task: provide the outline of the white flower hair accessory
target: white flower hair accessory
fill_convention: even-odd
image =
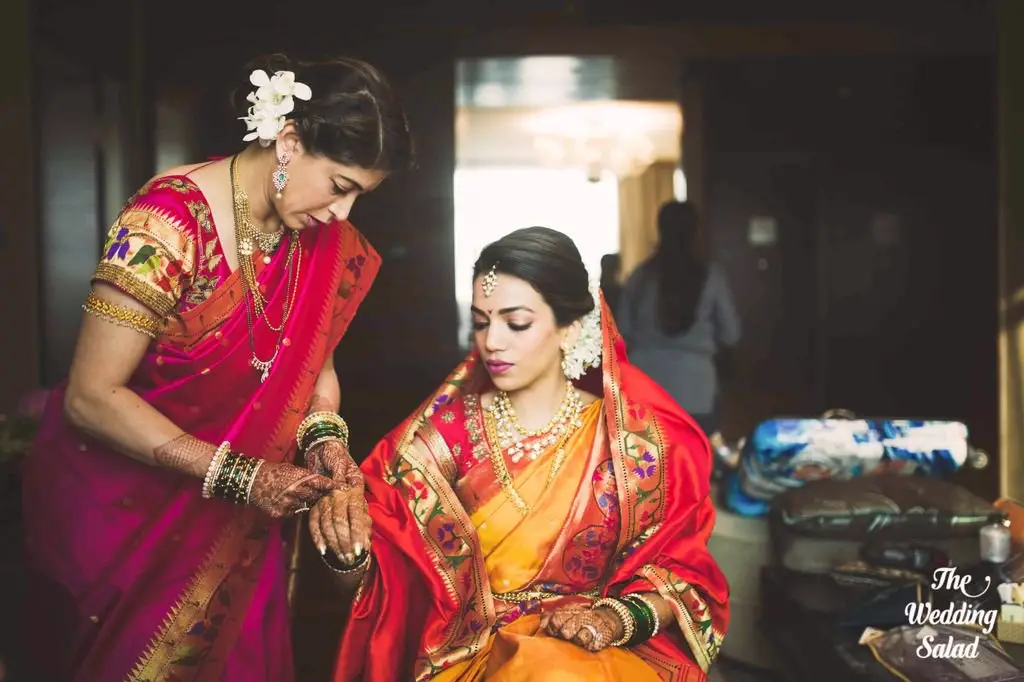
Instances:
[[[286,116],[294,110],[294,98],[308,101],[312,96],[312,92],[308,85],[296,81],[293,71],[276,71],[271,77],[262,69],[252,71],[249,80],[257,89],[248,94],[247,99],[251,104],[247,115],[241,118],[246,124],[248,133],[242,139],[247,142],[258,139],[262,145],[267,146],[274,140],[285,125]]]
[[[601,301],[598,281],[592,281],[590,287],[591,294],[595,304],[593,310],[582,317],[580,334],[575,344],[563,354],[562,369],[565,376],[570,379],[579,379],[590,368],[597,368],[601,366],[602,347],[603,341],[601,329]]]

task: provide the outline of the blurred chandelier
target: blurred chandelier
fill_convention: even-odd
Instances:
[[[588,178],[597,181],[606,170],[619,177],[640,174],[657,160],[656,148],[651,135],[668,127],[681,129],[681,117],[677,111],[668,110],[668,116],[674,115],[677,121],[666,121],[666,108],[641,102],[608,101],[582,103],[539,110],[523,123],[532,134],[534,150],[540,163],[551,166],[576,167],[586,171]]]

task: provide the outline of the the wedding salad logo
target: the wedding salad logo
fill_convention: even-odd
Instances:
[[[961,593],[965,600],[952,600],[943,608],[936,608],[929,602],[912,602],[906,605],[905,613],[911,625],[921,626],[938,625],[948,625],[978,627],[986,635],[991,635],[995,629],[999,616],[999,609],[982,609],[968,604],[979,601],[993,587],[991,577],[985,576],[984,584],[972,585],[972,575],[959,575],[954,567],[944,567],[934,570],[931,586],[932,591],[944,590]],[[945,641],[936,641],[938,635],[922,633],[921,644],[915,649],[919,658],[976,658],[979,654],[981,635],[975,636],[972,641],[956,640],[950,634]],[[922,627],[922,631],[931,629]]]

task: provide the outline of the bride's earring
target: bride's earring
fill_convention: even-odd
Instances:
[[[567,378],[572,378],[572,369],[569,360],[572,348],[567,341],[563,341],[560,345],[561,355],[561,367],[563,375]]]

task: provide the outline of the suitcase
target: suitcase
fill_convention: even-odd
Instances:
[[[813,480],[845,479],[889,473],[946,477],[967,464],[979,469],[987,465],[988,455],[969,444],[967,427],[961,421],[838,417],[833,413],[820,418],[774,418],[761,422],[742,444],[736,469],[726,479],[723,489],[725,506],[735,513],[750,516],[762,516],[768,513],[771,501],[785,490],[800,487]]]

